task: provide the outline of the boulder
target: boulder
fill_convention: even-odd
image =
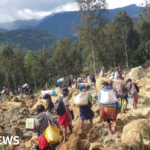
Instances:
[[[20,112],[21,108],[12,108],[10,109],[9,109],[5,111],[3,116],[5,119],[6,120],[10,120],[8,121],[13,120],[13,118],[19,115],[19,110]]]
[[[105,81],[108,81],[109,79],[110,78],[100,77],[96,79],[96,92],[99,93],[99,91],[103,89],[102,83]]]
[[[137,80],[145,77],[147,73],[147,72],[144,68],[140,66],[141,67],[133,68],[132,68],[128,75],[129,75],[129,78],[131,78],[135,80]]]
[[[22,139],[23,137],[23,133],[20,129],[15,126],[12,126],[9,132],[10,135],[13,136],[19,136],[19,139]]]
[[[99,102],[97,101],[92,107],[93,112],[97,114],[99,114],[100,110],[100,106],[101,107]]]
[[[10,100],[13,102],[18,102],[18,98],[16,97],[14,97]]]
[[[147,84],[145,87],[146,92],[147,91],[150,91],[150,84]]]
[[[27,150],[28,149],[32,147],[36,142],[36,140],[38,137],[37,136],[33,136],[29,141],[25,142],[25,146]]]
[[[55,90],[55,91],[57,95],[62,93],[61,92],[61,91],[59,87],[58,86]]]
[[[140,120],[135,120],[131,122],[124,126],[122,136],[122,143],[131,144],[135,144],[136,141],[139,141],[140,143],[140,138],[139,133],[141,132],[143,135],[143,128],[144,126],[149,124],[150,120],[146,119],[138,119]]]
[[[100,116],[96,118],[93,120],[94,125],[95,124],[102,122],[102,119],[101,121]]]
[[[38,105],[44,105],[46,109],[46,100],[42,99],[37,99],[39,100],[35,103],[37,104],[34,104],[34,105],[31,109],[32,112],[35,112],[37,108]]]
[[[146,107],[139,109],[135,110],[131,110],[127,113],[119,114],[118,113],[117,120],[120,119],[119,123],[121,120],[122,124],[121,122],[122,126],[124,124],[126,124],[136,119],[141,119],[146,118],[144,119],[148,118],[146,119],[150,118],[150,107]]]
[[[87,140],[81,140],[80,136],[76,133],[75,133],[71,134],[71,135],[66,143],[61,144],[55,149],[58,150],[83,150],[87,149],[88,146],[89,148],[89,141]]]
[[[21,102],[4,102],[0,105],[0,109],[5,110],[13,108],[22,108],[23,107],[23,103]]]
[[[26,107],[31,108],[32,108],[37,101],[38,100],[29,100],[27,101],[26,102]]]
[[[20,114],[27,115],[31,112],[27,109],[29,108],[22,108],[24,109],[20,110]]]
[[[76,92],[76,90],[72,88],[69,87],[68,90],[69,90],[68,99],[72,99],[71,98],[74,92]]]
[[[98,149],[96,150],[103,148],[103,145],[97,142],[95,143],[90,143],[90,147],[89,150],[93,150]]]
[[[51,99],[52,97],[52,101],[55,105],[56,102],[59,98],[59,96],[52,96]]]

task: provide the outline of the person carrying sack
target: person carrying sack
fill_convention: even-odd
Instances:
[[[117,129],[116,120],[117,115],[117,111],[116,106],[117,108],[116,102],[118,101],[113,91],[109,86],[109,83],[107,82],[103,82],[103,84],[102,84],[104,88],[100,91],[98,97],[98,101],[101,105],[100,114],[100,118],[105,120],[107,123],[108,128],[110,136],[111,134],[112,136],[113,132],[111,126],[111,121],[113,121],[114,125],[114,131],[118,130]]]
[[[92,110],[91,111],[92,105],[92,98],[90,93],[88,93],[88,97],[86,98],[88,98],[87,103],[85,106],[80,106],[79,109],[80,114],[81,126],[81,130],[83,128],[84,120],[90,120],[90,123],[93,124],[92,120],[94,116],[94,114]],[[90,87],[88,84],[85,88],[85,92],[89,91]],[[80,89],[81,91],[83,90],[81,89]]]
[[[49,125],[49,121],[51,125],[52,123],[57,124],[57,120],[55,119],[51,113],[47,112],[45,112],[45,109],[43,105],[38,105],[37,108],[37,115],[34,121],[34,129],[33,129],[35,133],[38,133],[38,137],[37,142],[38,140],[38,145],[36,147],[37,150],[47,150],[45,149],[55,150],[55,149],[58,145],[59,143],[54,144],[50,145],[47,141],[45,137],[43,132],[46,130]]]
[[[119,75],[118,77],[118,81],[116,83],[114,89],[115,87],[116,93],[117,98],[120,98],[121,99],[121,103],[124,107],[124,99],[126,101],[125,108],[122,109],[123,113],[124,112],[128,110],[127,108],[128,104],[128,93],[130,93],[130,90],[128,85],[126,81]]]

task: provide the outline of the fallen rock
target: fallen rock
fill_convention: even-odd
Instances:
[[[38,137],[37,136],[33,136],[29,141],[25,142],[25,145],[26,149],[33,148],[31,147],[35,144]]]
[[[35,103],[37,104],[34,104],[34,105],[31,109],[32,112],[35,112],[37,108],[38,105],[44,105],[46,109],[46,100],[42,99],[37,99],[39,100]]]
[[[102,144],[101,144],[97,142],[95,143],[90,143],[90,147],[89,150],[93,150],[98,149],[96,150],[103,148]]]
[[[10,100],[13,102],[18,102],[18,98],[16,97],[14,97]]]
[[[59,96],[52,96],[51,99],[52,97],[52,101],[55,105],[56,102],[59,98]]]
[[[31,112],[27,109],[29,108],[22,108],[24,109],[20,110],[20,114],[27,115]]]
[[[125,126],[124,125],[122,136],[122,143],[135,144],[136,140],[137,141],[141,142],[140,141],[139,133],[141,132],[143,135],[143,127],[147,124],[149,124],[150,120],[146,119],[138,119],[140,120],[136,120],[129,123]]]
[[[129,79],[130,78],[137,80],[145,77],[147,73],[147,72],[144,68],[140,66],[141,67],[133,68],[132,68],[128,75],[129,75]]]
[[[38,100],[29,100],[27,101],[26,102],[26,107],[31,108],[32,108],[37,101]]]
[[[93,112],[97,114],[98,115],[99,115],[100,109],[101,107],[99,102],[97,101],[92,107]]]
[[[96,79],[96,90],[98,94],[99,92],[99,91],[103,89],[102,83],[105,81],[108,81],[109,79],[110,78],[100,77]]]
[[[6,119],[4,120],[9,120],[9,121],[14,119],[15,118],[19,115],[19,110],[20,112],[21,108],[13,108],[9,109],[5,111],[3,117]]]
[[[55,149],[58,150],[84,150],[88,148],[89,146],[89,141],[87,140],[81,140],[80,136],[78,134],[75,133],[71,134],[71,135],[66,143],[61,144]]]
[[[23,103],[19,102],[4,102],[0,105],[0,109],[5,110],[7,110],[13,108],[22,108],[23,107]]]
[[[122,122],[122,123],[126,124],[136,119],[141,119],[146,118],[146,119],[150,118],[150,107],[148,107],[144,106],[146,107],[135,110],[131,110],[127,113],[119,114],[117,116],[117,121],[119,118]]]
[[[11,128],[9,132],[10,135],[13,136],[19,136],[19,139],[22,139],[23,137],[23,133],[20,129],[15,126],[11,127]]]

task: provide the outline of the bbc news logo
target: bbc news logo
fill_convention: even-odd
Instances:
[[[20,141],[19,143],[19,136],[12,136],[8,137],[0,136],[0,145],[4,144],[5,145],[11,145],[11,144],[15,145],[19,145]]]

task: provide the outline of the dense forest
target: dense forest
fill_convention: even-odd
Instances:
[[[40,49],[44,46],[47,48],[52,48],[56,45],[58,38],[53,35],[49,34],[47,31],[41,30],[23,29],[18,29],[20,30],[16,30],[10,31],[0,30],[0,43],[4,43],[5,44],[10,43],[8,44],[12,47],[17,47],[15,46],[20,45],[22,47],[24,55],[25,54],[30,50],[35,51],[36,51]]]
[[[22,49],[19,45],[13,48],[8,44],[2,44],[0,47],[0,63],[1,67],[0,74],[0,80],[1,86],[4,85],[10,88],[17,89],[18,86],[23,84],[27,82],[31,87],[38,88],[42,88],[47,81],[51,83],[51,85],[60,77],[67,77],[71,75],[78,76],[86,69],[86,74],[93,73],[99,73],[100,69],[102,65],[107,69],[114,68],[119,64],[125,69],[141,65],[145,63],[150,64],[149,58],[150,50],[150,5],[147,1],[146,6],[143,10],[139,20],[136,24],[133,22],[131,17],[127,15],[125,10],[118,12],[113,21],[111,21],[104,17],[104,13],[107,13],[106,9],[107,5],[104,0],[96,0],[98,1],[91,0],[89,4],[81,0],[76,0],[80,7],[82,13],[81,17],[82,23],[74,29],[78,31],[78,41],[74,42],[67,38],[58,40],[56,45],[53,50],[44,47],[36,52],[29,51],[25,56],[22,53]]]

